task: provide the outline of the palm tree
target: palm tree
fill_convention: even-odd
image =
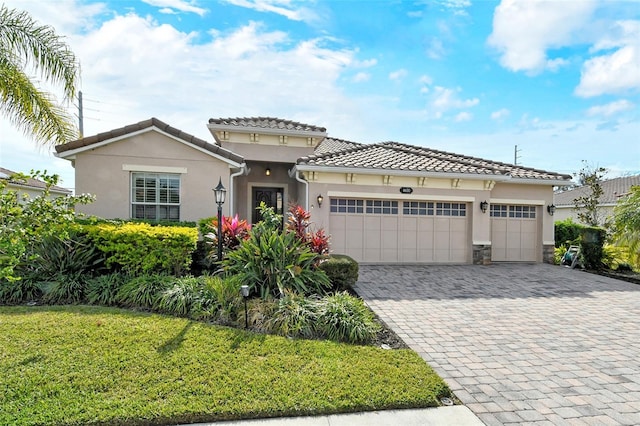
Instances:
[[[36,141],[43,144],[58,144],[70,141],[77,137],[77,131],[72,116],[68,114],[63,106],[65,102],[74,99],[79,78],[79,65],[74,54],[69,47],[51,26],[40,25],[26,12],[8,8],[4,5],[0,5],[0,112],[17,128]],[[37,87],[35,83],[37,78],[62,89],[64,98],[62,103],[58,103],[53,95]],[[35,75],[29,76],[27,71]]]

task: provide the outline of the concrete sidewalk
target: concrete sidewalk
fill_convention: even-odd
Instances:
[[[219,426],[226,425],[251,426],[371,426],[485,426],[466,406],[446,406],[433,408],[393,410],[327,415],[323,416],[278,418],[237,421],[227,421],[212,423],[200,423],[192,426]]]

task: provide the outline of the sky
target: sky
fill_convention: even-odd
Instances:
[[[572,175],[585,167],[605,167],[610,177],[640,173],[640,1],[590,0],[517,1],[431,0],[362,1],[334,0],[144,0],[140,1],[44,0],[3,0],[8,7],[27,11],[41,23],[52,26],[64,38],[80,61],[85,137],[155,117],[189,134],[214,142],[206,126],[209,118],[269,116],[325,127],[330,137],[365,143],[393,141]],[[11,127],[7,118],[0,115],[0,166],[16,171],[43,170],[61,175],[61,186],[74,189],[74,171],[69,161],[56,158],[52,146],[40,146]],[[76,101],[66,106],[78,116]]]

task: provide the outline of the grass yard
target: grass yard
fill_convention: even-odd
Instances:
[[[380,409],[438,406],[440,397],[450,396],[447,386],[419,356],[410,350],[387,350],[322,341],[297,340],[208,325],[190,320],[112,308],[85,306],[0,307],[0,424],[4,425],[169,424],[263,417],[319,414]]]

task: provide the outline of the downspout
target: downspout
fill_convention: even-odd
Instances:
[[[288,171],[289,177],[291,178],[295,178],[299,182],[304,184],[305,186],[305,209],[309,211],[309,191],[308,182],[300,177],[299,172],[296,167],[295,165],[291,170]]]
[[[233,218],[234,214],[235,204],[234,205],[235,199],[234,182],[234,178],[243,175],[248,175],[250,171],[246,164],[247,163],[242,163],[239,171],[230,175],[229,204],[230,205],[229,212],[230,212],[229,216]]]

